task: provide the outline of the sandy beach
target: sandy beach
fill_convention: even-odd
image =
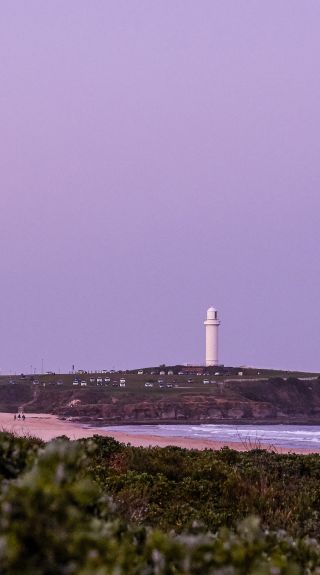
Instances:
[[[20,436],[34,436],[40,438],[45,441],[49,441],[54,438],[63,435],[68,437],[73,440],[90,437],[97,434],[104,436],[110,436],[123,443],[129,443],[134,446],[140,446],[144,447],[153,446],[165,447],[170,445],[190,449],[211,449],[218,450],[225,446],[240,451],[245,451],[251,447],[240,442],[226,442],[207,439],[199,439],[183,437],[162,437],[154,435],[136,434],[130,434],[121,430],[111,431],[92,429],[84,427],[79,423],[60,419],[56,416],[51,414],[27,414],[25,420],[18,419],[14,420],[14,414],[10,413],[0,413],[0,427],[1,431],[8,431]],[[299,449],[288,449],[275,446],[276,451],[280,453],[287,453],[291,452],[304,454],[318,451],[317,450]],[[259,448],[271,449],[269,445],[260,444]]]

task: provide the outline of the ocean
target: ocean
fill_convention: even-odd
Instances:
[[[164,437],[179,437],[201,439],[211,439],[215,441],[226,441],[227,443],[238,442],[242,443],[247,446],[258,448],[261,444],[265,444],[276,447],[313,449],[320,452],[320,426],[286,425],[243,425],[239,426],[223,424],[173,425],[159,425],[138,425],[112,426],[102,427],[108,431],[122,431],[129,434],[143,434]]]

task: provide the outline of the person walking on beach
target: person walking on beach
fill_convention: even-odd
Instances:
[[[17,417],[15,413],[14,415],[14,420],[16,420],[16,416]]]

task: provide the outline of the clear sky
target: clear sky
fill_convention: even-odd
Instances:
[[[320,0],[45,0],[2,0],[0,24],[0,196],[1,286],[0,361],[1,371],[40,369],[43,357],[45,370],[70,370],[73,363],[79,368],[116,368],[204,361],[204,318],[210,304],[218,308],[221,319],[221,362],[320,371],[319,335],[320,315],[319,207],[320,159]]]

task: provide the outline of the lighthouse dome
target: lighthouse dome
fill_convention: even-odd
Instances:
[[[207,311],[207,319],[217,319],[217,310],[212,305]]]

